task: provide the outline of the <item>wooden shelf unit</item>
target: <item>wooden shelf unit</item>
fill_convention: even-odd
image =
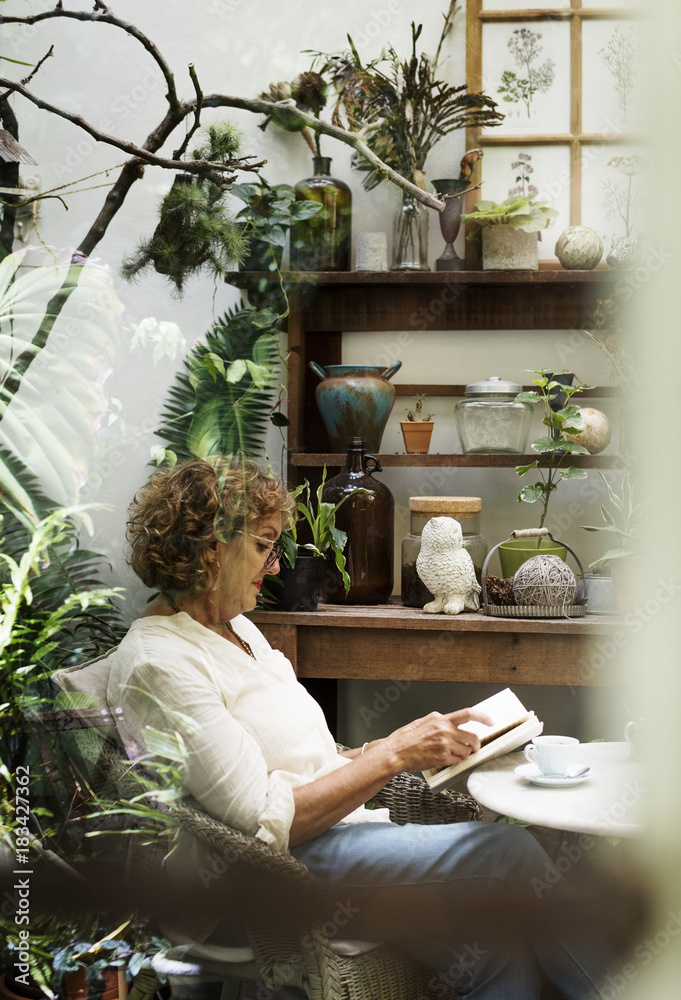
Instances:
[[[538,459],[540,467],[548,467],[548,458],[535,453],[527,454],[495,454],[479,453],[469,454],[428,452],[428,454],[380,453],[375,456],[383,467],[495,468],[513,468],[517,465],[528,464]],[[303,452],[289,454],[289,462],[293,468],[314,468],[344,466],[347,456],[343,453],[318,453]],[[570,457],[570,466],[582,468],[610,468],[619,467],[622,462],[621,457],[614,455],[608,456],[600,455],[590,456],[574,455]]]
[[[323,366],[342,363],[342,335],[346,332],[411,331],[415,334],[431,331],[471,332],[489,330],[565,330],[591,325],[598,297],[604,297],[618,274],[606,267],[588,271],[542,269],[535,271],[385,272],[282,272],[281,279],[289,297],[288,342],[289,352],[288,427],[289,480],[292,484],[304,478],[304,469],[343,465],[342,457],[333,453],[315,402],[316,376],[307,368],[310,359]],[[435,454],[422,455],[382,454],[378,457],[384,466],[421,467],[510,467],[534,460],[538,456]],[[259,290],[280,283],[277,272],[229,272],[227,282],[246,290]],[[396,385],[398,395],[462,395],[464,385],[407,385]],[[608,468],[619,464],[616,455],[570,459],[573,464],[593,468]],[[612,387],[599,387],[587,391],[590,397],[614,395]]]
[[[541,619],[497,618],[478,613],[465,613],[455,616],[433,615],[392,602],[385,605],[320,605],[316,612],[290,612],[258,610],[247,613],[271,642],[290,659],[300,678],[353,679],[467,682],[561,686],[605,686],[617,682],[613,662],[596,669],[590,658],[592,640],[608,640],[623,624],[613,616],[587,616],[577,619]]]
[[[569,330],[592,326],[597,300],[607,295],[618,274],[601,268],[592,271],[539,270],[534,272],[366,272],[320,273],[284,272],[281,277],[291,305],[288,323],[289,373],[288,473],[291,484],[319,472],[320,466],[342,466],[346,456],[333,453],[315,402],[316,376],[307,368],[310,359],[323,366],[342,363],[342,336],[344,332],[429,331],[473,332],[491,330]],[[322,605],[313,614],[255,610],[250,615],[274,646],[282,650],[323,707],[334,733],[337,679],[370,679],[564,685],[606,685],[616,681],[612,669],[589,670],[589,654],[592,637],[611,635],[618,627],[613,618],[591,616],[579,619],[501,619],[478,614],[426,615],[422,610],[406,608],[394,602],[379,607]],[[534,460],[537,455],[380,454],[382,466],[510,467]],[[226,281],[245,290],[261,291],[281,281],[277,273],[232,272]],[[396,384],[397,394],[463,395],[464,385],[411,385]],[[571,457],[571,463],[596,469],[618,464],[617,456]],[[585,394],[596,398],[615,395],[612,387],[598,387]]]

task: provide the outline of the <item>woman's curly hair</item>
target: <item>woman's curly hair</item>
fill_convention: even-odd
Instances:
[[[148,587],[164,591],[185,591],[195,596],[210,588],[214,571],[206,557],[209,548],[216,539],[227,542],[249,522],[257,521],[275,513],[281,513],[283,528],[290,527],[294,520],[295,502],[279,478],[266,475],[252,460],[231,461],[222,457],[208,460],[195,459],[155,471],[148,482],[135,496],[129,510],[127,538],[130,549],[128,561],[133,570]]]

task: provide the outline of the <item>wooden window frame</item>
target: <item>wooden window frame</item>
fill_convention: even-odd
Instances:
[[[582,209],[582,175],[583,147],[590,145],[614,144],[626,137],[627,143],[637,144],[646,140],[645,134],[637,132],[621,132],[583,133],[582,128],[582,61],[583,25],[585,21],[604,20],[633,20],[643,18],[647,12],[642,8],[616,7],[583,7],[582,0],[570,0],[570,8],[550,8],[515,10],[483,10],[483,0],[467,0],[466,49],[466,80],[471,91],[480,92],[483,88],[482,72],[483,52],[483,27],[485,23],[516,22],[541,22],[570,21],[570,133],[549,133],[497,135],[489,131],[483,135],[481,128],[469,128],[466,133],[466,148],[542,146],[568,146],[570,153],[569,225],[580,225]],[[465,251],[465,269],[476,269],[480,267],[480,257],[474,245],[466,240]],[[466,195],[465,212],[475,211],[475,203],[482,196],[479,190]],[[484,157],[478,161],[472,179],[473,184],[480,182],[484,173]],[[560,269],[560,262],[555,258],[539,261],[539,269]]]

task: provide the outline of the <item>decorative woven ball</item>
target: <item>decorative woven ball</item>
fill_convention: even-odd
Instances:
[[[513,581],[513,593],[518,605],[531,606],[562,606],[572,604],[576,593],[577,586],[574,574],[564,560],[554,555],[539,555],[526,560],[516,572]]]
[[[584,446],[591,455],[598,454],[609,444],[611,436],[611,423],[606,414],[597,409],[589,407],[579,407],[584,426],[584,430],[577,434],[565,434],[566,438]]]
[[[555,253],[564,269],[593,269],[601,260],[603,253],[603,245],[598,233],[588,227],[578,226],[570,226],[560,236],[555,246]]]

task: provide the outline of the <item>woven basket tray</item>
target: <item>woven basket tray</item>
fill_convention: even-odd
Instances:
[[[576,561],[580,573],[575,603],[567,605],[540,606],[528,605],[495,605],[486,600],[487,594],[486,585],[488,564],[493,553],[498,547],[499,543],[490,550],[485,560],[482,571],[482,591],[483,599],[481,607],[484,614],[497,617],[538,618],[576,618],[585,616],[587,609],[583,569],[579,559],[572,549],[563,542],[553,539],[552,535],[545,529],[538,529],[536,534],[545,536],[566,548]],[[512,532],[509,538],[515,537],[516,533]]]
[[[585,616],[587,608],[585,604],[577,604],[549,606],[538,606],[498,605],[487,603],[482,606],[483,612],[488,615],[498,617],[541,618],[559,617],[564,618],[575,618]]]

